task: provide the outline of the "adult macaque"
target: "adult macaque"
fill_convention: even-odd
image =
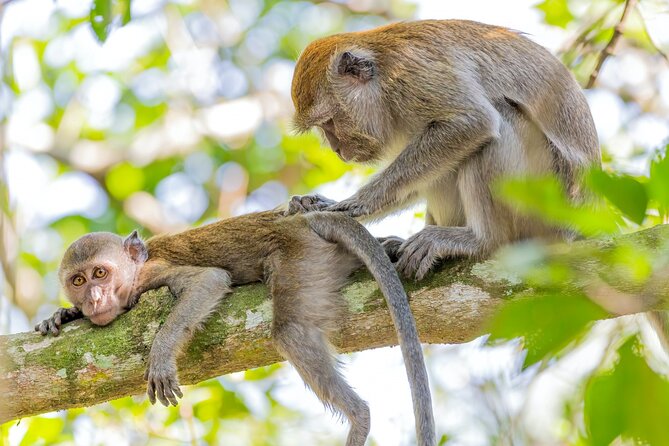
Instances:
[[[323,210],[341,212],[353,217],[377,218],[422,198],[427,201],[426,228],[405,241],[392,238],[385,241],[391,253],[398,255],[397,269],[403,274],[421,279],[440,258],[456,256],[484,257],[505,243],[528,238],[562,239],[570,232],[546,225],[496,200],[492,191],[494,181],[505,176],[558,175],[571,200],[580,200],[579,175],[586,167],[600,163],[598,139],[586,98],[568,70],[552,54],[517,31],[470,21],[455,20],[395,23],[368,31],[334,35],[312,42],[298,59],[292,85],[292,96],[296,111],[294,122],[299,131],[318,126],[334,151],[345,161],[368,163],[390,160],[390,164],[351,197],[336,204],[316,196],[293,197],[290,213]]]
[[[363,445],[369,431],[369,407],[342,378],[327,338],[336,328],[344,309],[339,292],[350,273],[363,263],[376,279],[386,299],[398,336],[412,393],[418,445],[432,446],[436,443],[429,385],[420,343],[406,294],[394,268],[380,244],[356,221],[342,214],[318,213],[285,217],[278,211],[269,211],[232,218],[172,235],[161,235],[142,242],[135,232],[125,239],[110,233],[91,233],[77,240],[66,251],[59,270],[60,281],[74,308],[62,309],[35,327],[38,332],[58,335],[61,323],[87,316],[95,325],[106,325],[135,305],[143,292],[166,285],[177,298],[177,303],[158,332],[150,350],[146,375],[149,400],[176,405],[181,394],[177,377],[176,358],[181,348],[207,318],[233,285],[262,281],[267,282],[273,301],[274,313],[272,331],[279,352],[295,367],[302,378],[327,407],[347,418],[351,426],[346,445]]]

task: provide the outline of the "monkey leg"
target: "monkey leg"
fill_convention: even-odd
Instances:
[[[217,268],[211,268],[187,266],[170,267],[170,278],[167,282],[171,292],[176,296],[177,302],[155,337],[150,351],[148,365],[145,375],[147,382],[147,394],[151,403],[155,405],[156,397],[164,406],[177,405],[177,397],[182,397],[177,377],[176,358],[181,348],[212,312],[218,303],[230,291],[230,277],[227,271]]]
[[[305,383],[317,396],[325,406],[336,414],[345,416],[350,424],[347,446],[363,446],[369,431],[369,407],[347,383],[340,373],[327,335],[337,330],[345,308],[339,291],[346,282],[348,275],[359,266],[359,261],[350,254],[333,244],[329,243],[310,231],[303,236],[307,247],[303,248],[299,256],[294,251],[283,250],[269,257],[266,266],[268,273],[267,280],[272,296],[274,311],[272,333],[278,352],[293,365]]]
[[[295,368],[305,383],[316,395],[327,408],[337,414],[344,415],[350,423],[350,428],[346,443],[347,446],[363,446],[370,430],[370,415],[368,406],[347,383],[338,370],[338,364],[332,353],[328,342],[324,334],[319,328],[295,321],[275,324],[273,331],[278,350]]]

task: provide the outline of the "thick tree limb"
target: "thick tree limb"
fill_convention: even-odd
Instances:
[[[107,327],[93,327],[87,320],[67,324],[59,337],[43,337],[35,332],[0,337],[0,422],[56,410],[86,406],[130,395],[142,394],[145,389],[143,375],[150,346],[157,331],[173,305],[173,298],[165,288],[147,293],[136,307]],[[457,343],[470,340],[482,333],[485,319],[506,299],[531,295],[527,287],[515,277],[499,273],[491,262],[451,261],[439,273],[420,283],[407,285],[422,341],[426,343]],[[270,364],[280,360],[270,340],[271,304],[262,285],[241,286],[222,303],[219,310],[196,336],[179,362],[181,384],[192,384],[220,375]],[[342,323],[342,332],[335,343],[343,353],[396,344],[396,337],[383,299],[375,283],[367,274],[359,273],[344,292],[351,312],[350,318]],[[659,250],[669,242],[669,224],[606,241],[589,241],[576,243],[568,249],[559,246],[555,251],[567,261],[590,271],[599,271],[601,263],[596,256],[588,256],[594,245],[600,253],[621,243],[632,243],[650,250]],[[661,287],[651,297],[635,284],[624,284],[620,292],[643,303],[626,307],[628,312],[656,309],[668,309],[666,287]]]

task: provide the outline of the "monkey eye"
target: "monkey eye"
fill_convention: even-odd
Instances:
[[[101,267],[96,267],[93,273],[94,277],[100,279],[104,278],[108,275],[107,270]]]
[[[86,282],[86,279],[81,275],[77,275],[72,278],[72,284],[77,287],[81,286],[82,285]]]

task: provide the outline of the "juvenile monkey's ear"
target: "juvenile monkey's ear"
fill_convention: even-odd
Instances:
[[[124,249],[133,260],[138,263],[146,261],[148,258],[148,251],[143,241],[139,238],[137,230],[134,230],[129,236],[124,239],[123,243]]]
[[[370,80],[375,76],[377,71],[375,62],[370,56],[362,54],[355,54],[351,51],[345,51],[340,55],[336,64],[336,71],[338,75],[351,77],[361,82],[366,82]]]

